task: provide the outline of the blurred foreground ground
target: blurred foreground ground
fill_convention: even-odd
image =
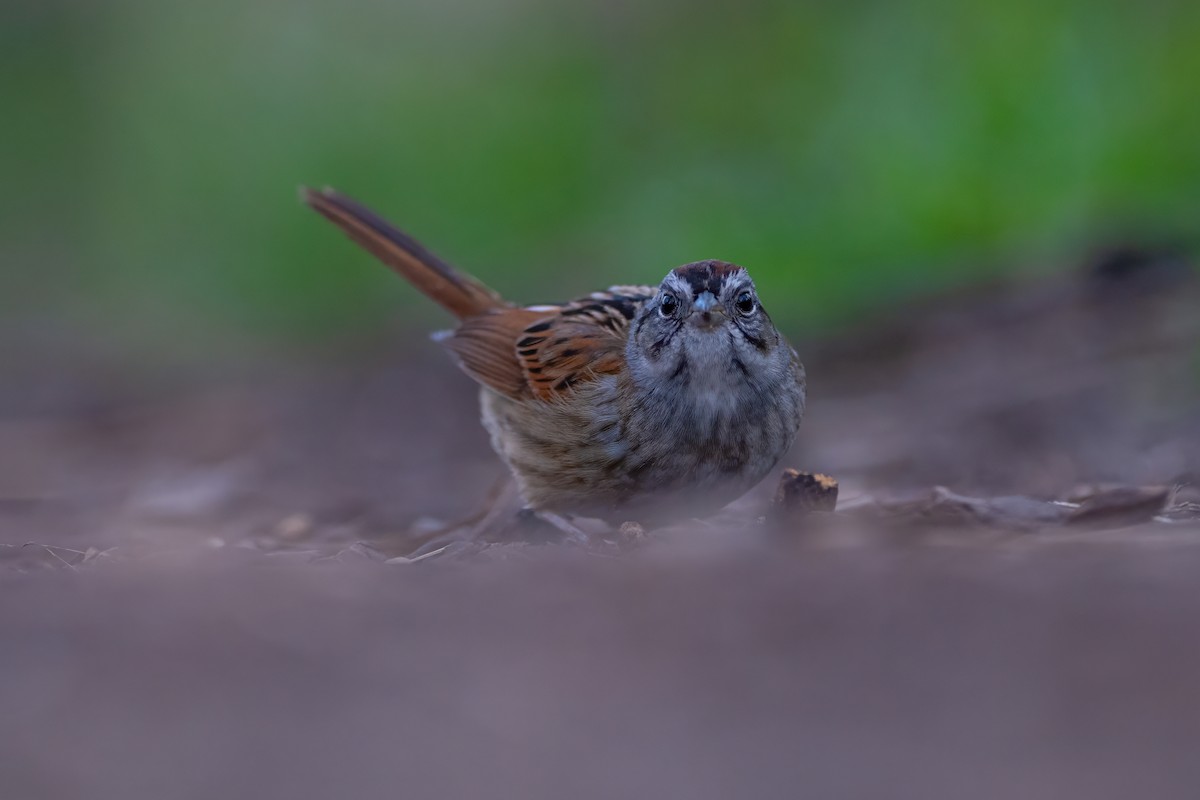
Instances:
[[[18,358],[0,392],[0,666],[0,798],[524,797],[1192,797],[1200,775],[1193,753],[1200,738],[1200,522],[1161,520],[1103,530],[997,530],[984,525],[894,527],[857,522],[828,535],[779,539],[697,524],[621,556],[515,544],[471,556],[384,565],[354,542],[401,554],[424,528],[475,511],[501,472],[478,425],[473,387],[418,338],[374,362],[275,365],[252,376],[130,378],[116,366]],[[1199,292],[1194,272],[1170,255],[1114,250],[1060,283],[989,288],[938,300],[831,340],[801,343],[813,395],[793,465],[838,476],[844,502],[942,485],[983,496],[1067,497],[1086,484],[1181,485],[1184,497],[1200,475]],[[761,491],[736,513],[761,514]]]

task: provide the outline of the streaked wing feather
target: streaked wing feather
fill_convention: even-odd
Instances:
[[[537,321],[525,328],[517,342],[517,354],[534,397],[550,401],[580,384],[602,375],[618,373],[624,366],[624,352],[630,324],[642,306],[657,291],[651,286],[618,286],[563,305],[557,314]]]
[[[624,366],[624,351],[630,324],[646,301],[654,296],[656,288],[644,286],[618,286],[563,305],[505,309],[465,320],[460,327],[440,340],[456,357],[464,371],[484,385],[506,396],[518,399],[532,397],[551,402],[580,384],[601,375],[618,373]]]
[[[545,315],[523,309],[506,310],[467,319],[454,331],[439,340],[455,356],[461,368],[475,380],[505,396],[519,398],[528,396],[529,391],[524,371],[514,352],[514,344],[521,336],[523,329]]]

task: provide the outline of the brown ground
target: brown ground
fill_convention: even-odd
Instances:
[[[94,365],[16,366],[0,390],[0,798],[624,797],[1191,797],[1200,781],[1200,594],[1200,523],[1192,484],[1200,474],[1200,408],[1195,343],[1200,340],[1200,292],[1191,273],[1168,260],[1109,258],[1084,279],[946,298],[834,341],[802,343],[812,390],[809,414],[791,464],[837,475],[845,511],[769,532],[754,525],[770,486],[715,524],[688,523],[621,554],[521,544],[445,552],[412,565],[380,560],[411,551],[424,530],[476,510],[501,472],[477,426],[472,387],[424,346],[386,362],[277,368],[250,377],[137,381]],[[1069,525],[1029,523],[1028,500],[1005,502],[991,522],[920,501],[938,483],[972,497],[1084,498],[1104,484],[1183,486],[1163,508]]]

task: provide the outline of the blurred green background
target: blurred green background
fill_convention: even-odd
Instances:
[[[232,342],[312,342],[362,334],[403,316],[422,326],[445,319],[294,199],[297,184],[329,184],[358,197],[515,300],[545,302],[619,282],[657,282],[672,265],[711,256],[749,265],[777,319],[796,332],[854,321],[903,297],[1006,270],[1069,268],[1087,246],[1116,237],[1192,238],[1200,208],[1200,4],[1190,0],[1108,3],[1031,0],[682,3],[674,0],[555,3],[548,0],[284,3],[261,0],[115,0],[108,2],[9,2],[1,13],[4,199],[0,284],[9,318],[65,319],[82,334],[196,352]]]

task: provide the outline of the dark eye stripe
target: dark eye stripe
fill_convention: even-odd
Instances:
[[[757,349],[760,351],[766,351],[767,347],[767,343],[764,339],[750,333],[743,328],[739,328],[744,337]]]

